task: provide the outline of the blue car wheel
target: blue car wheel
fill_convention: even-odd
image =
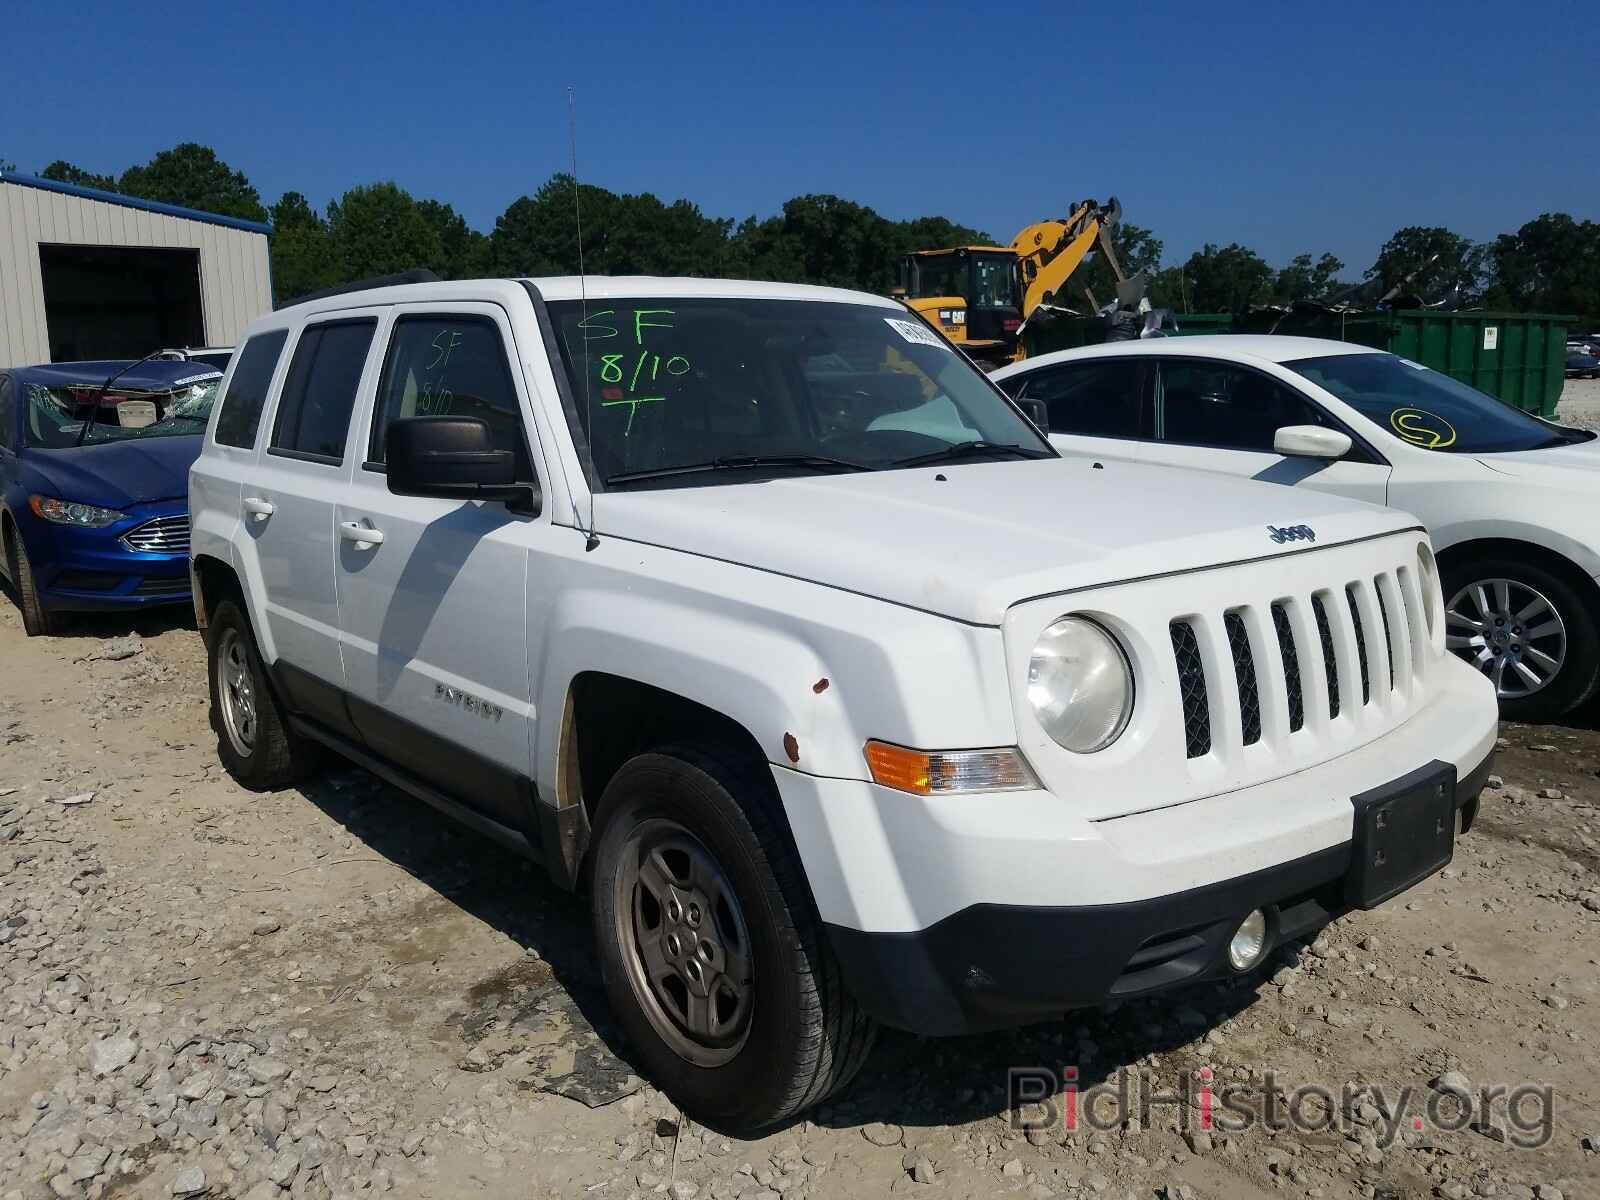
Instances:
[[[8,539],[8,572],[15,586],[22,615],[25,634],[31,637],[47,635],[55,631],[56,619],[42,604],[25,547],[21,546],[20,539],[14,536]]]

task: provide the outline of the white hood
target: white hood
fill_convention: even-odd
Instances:
[[[1273,542],[1268,527],[1311,526],[1319,547],[1414,527],[1419,523],[1404,513],[1320,493],[1159,467],[1064,459],[963,464],[865,473],[780,478],[734,485],[619,491],[596,496],[596,532],[742,564],[855,592],[976,624],[999,625],[1007,608],[1020,600],[1131,579],[1265,558],[1308,548],[1306,540]]]

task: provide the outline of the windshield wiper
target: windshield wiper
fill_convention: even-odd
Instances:
[[[813,470],[832,470],[865,471],[874,469],[864,464],[823,456],[804,454],[767,454],[755,455],[721,456],[703,462],[667,467],[622,472],[605,477],[604,483],[608,486],[632,482],[716,471],[752,468],[793,468]]]
[[[946,461],[952,461],[971,456],[987,454],[1000,454],[1029,459],[1055,457],[1050,451],[1027,447],[1013,443],[996,443],[978,439],[948,445],[938,450],[896,460],[891,465],[895,467],[907,467]]]

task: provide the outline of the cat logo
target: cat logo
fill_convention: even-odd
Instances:
[[[1315,542],[1316,538],[1315,531],[1308,525],[1301,524],[1292,526],[1279,527],[1268,525],[1267,528],[1270,539],[1275,543],[1280,544],[1295,541]]]

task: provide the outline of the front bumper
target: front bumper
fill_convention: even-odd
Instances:
[[[1352,909],[1346,881],[1352,867],[1350,842],[1282,864],[1210,885],[1145,900],[1058,908],[979,904],[955,913],[928,929],[912,933],[870,933],[829,925],[830,942],[856,1000],[878,1021],[926,1035],[950,1035],[1002,1028],[1056,1017],[1066,1011],[1235,974],[1226,957],[1228,942],[1244,916],[1258,908],[1266,914],[1268,948],[1302,937]],[[1493,755],[1455,786],[1462,828],[1470,825]]]
[[[155,553],[132,550],[122,539],[127,533],[154,518],[184,514],[184,506],[150,505],[131,510],[129,519],[105,529],[81,529],[59,526],[40,528],[30,540],[30,556],[39,583],[41,603],[49,610],[67,612],[122,611],[191,602],[187,552]]]
[[[1065,796],[1039,791],[919,799],[859,781],[819,779],[777,767],[774,772],[816,902],[853,994],[879,1020],[922,1033],[951,1034],[1017,1024],[1224,973],[1226,943],[1240,920],[1255,907],[1269,910],[1273,941],[1300,936],[1346,911],[1356,797],[1431,762],[1453,768],[1462,824],[1471,822],[1494,748],[1498,714],[1492,687],[1469,667],[1452,659],[1440,663],[1438,685],[1427,703],[1384,737],[1318,766],[1252,788],[1093,822]]]

